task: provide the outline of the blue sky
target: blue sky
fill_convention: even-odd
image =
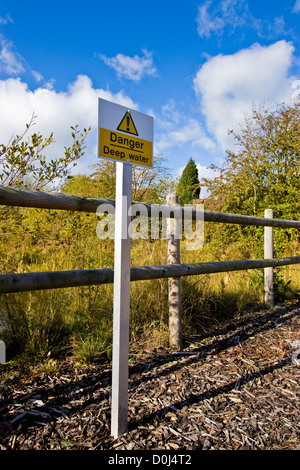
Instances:
[[[70,141],[70,126],[76,124],[82,127],[91,125],[93,129],[88,138],[86,153],[77,168],[76,172],[89,173],[91,164],[97,163],[97,98],[101,97],[154,116],[154,153],[164,156],[173,173],[178,175],[191,156],[197,162],[200,176],[208,176],[212,173],[206,168],[212,164],[221,165],[227,150],[234,145],[227,133],[228,128],[237,128],[253,105],[265,104],[272,107],[281,102],[292,104],[291,97],[300,78],[300,0],[264,0],[205,0],[165,0],[148,2],[132,0],[81,2],[76,0],[32,2],[0,0],[0,142],[5,144],[13,133],[21,133],[34,111],[37,116],[35,129],[46,135],[53,131],[56,142],[51,151],[51,157],[57,156]]]

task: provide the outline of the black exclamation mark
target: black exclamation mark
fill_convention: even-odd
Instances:
[[[127,130],[129,133],[130,130],[130,126],[129,128],[130,124],[130,118],[128,113],[127,115],[127,119],[126,117],[127,121]]]

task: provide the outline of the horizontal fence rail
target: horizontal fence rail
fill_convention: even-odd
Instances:
[[[281,266],[300,264],[300,256],[273,258],[273,227],[300,228],[300,221],[273,219],[273,209],[265,209],[265,217],[254,217],[178,206],[178,196],[169,194],[167,198],[167,205],[154,205],[141,203],[147,208],[147,215],[151,218],[153,208],[156,216],[160,213],[168,219],[168,265],[130,267],[130,261],[126,269],[126,296],[128,300],[130,295],[129,282],[129,268],[130,270],[130,281],[144,281],[168,278],[169,310],[169,346],[182,349],[182,332],[181,277],[188,276],[264,268],[264,276],[265,304],[270,308],[274,306],[273,268]],[[203,221],[256,226],[264,226],[264,259],[209,262],[185,264],[180,264],[180,241],[175,237],[181,218]],[[114,263],[116,269],[110,268],[44,272],[0,274],[0,294],[34,291],[40,290],[108,284],[114,283],[114,287],[120,288],[121,283],[118,278],[118,264]],[[114,199],[90,198],[65,194],[26,190],[22,190],[0,186],[0,205],[98,213],[99,209],[104,204],[116,205]],[[112,434],[115,438],[127,430],[127,417],[128,399],[127,375],[129,336],[129,319],[122,323],[120,314],[114,330],[113,350],[118,352],[115,357],[113,352],[112,411]],[[127,316],[126,305],[122,311],[122,317]],[[126,225],[130,219],[126,212]],[[114,310],[116,296],[114,291]],[[120,217],[116,216],[116,220],[120,222]]]
[[[114,283],[114,268],[104,268],[102,269],[94,269],[28,273],[6,274],[0,276],[0,293],[9,293],[50,289],[96,285]],[[300,264],[300,256],[290,257],[272,259],[240,260],[234,261],[211,262],[184,264],[162,265],[131,267],[130,274],[131,272],[130,281],[136,281],[152,280],[165,278],[217,273],[242,270],[284,266],[294,264]]]
[[[17,189],[0,186],[0,205],[62,210],[88,212],[96,212],[98,207],[104,204],[110,204],[115,206],[115,199],[91,198],[60,193],[53,193],[38,191]],[[211,222],[245,225],[278,227],[289,228],[300,228],[300,222],[296,221],[277,219],[269,219],[262,217],[256,217],[204,210],[204,221]],[[173,206],[138,203],[143,205],[147,208],[149,217],[151,214],[151,207],[156,207],[157,211],[163,212]],[[197,211],[202,211],[194,208],[182,208],[185,212],[186,217],[190,213],[192,219],[195,220]],[[170,218],[175,217],[171,210]]]

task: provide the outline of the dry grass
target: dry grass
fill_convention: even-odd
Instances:
[[[1,320],[5,327],[0,336],[7,342],[9,358],[20,355],[32,359],[54,357],[59,354],[72,354],[82,361],[89,361],[104,353],[109,356],[111,352],[113,291],[112,285],[106,285],[19,294],[1,295],[0,300]],[[1,229],[9,233],[1,235],[0,256],[0,268],[2,273],[113,267],[114,257],[113,240],[99,240],[96,235],[97,218],[90,215],[69,213],[62,211],[41,211],[25,209],[22,214],[23,220],[13,219]],[[188,277],[182,279],[183,336],[205,334],[223,322],[234,321],[234,316],[248,309],[261,307],[263,303],[263,270],[253,270]],[[135,282],[131,284],[131,308],[130,331],[132,344],[140,341],[148,347],[164,347],[167,341],[168,315],[167,280]],[[211,224],[207,227],[204,248],[197,251],[185,250],[185,242],[181,242],[181,263],[187,263],[254,258],[261,255],[262,234],[260,229],[255,241],[236,229],[233,236],[237,238],[237,243],[229,243],[220,231],[220,224]],[[167,264],[167,240],[132,240],[131,261],[132,266]],[[295,297],[300,278],[300,266],[280,268],[277,284],[279,301]]]

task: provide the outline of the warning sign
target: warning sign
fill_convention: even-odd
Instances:
[[[100,156],[135,164],[146,166],[152,166],[152,142],[147,141],[140,139],[134,139],[116,131],[114,132],[100,127],[99,132],[99,151],[102,151]]]
[[[117,129],[121,131],[135,135],[139,136],[137,131],[134,123],[132,119],[131,115],[129,111],[127,111],[124,116]]]
[[[107,158],[111,160],[143,166],[152,167],[153,137],[153,118],[150,116],[114,103],[99,98],[99,106],[98,127],[99,131],[98,138],[98,156],[102,158]]]

